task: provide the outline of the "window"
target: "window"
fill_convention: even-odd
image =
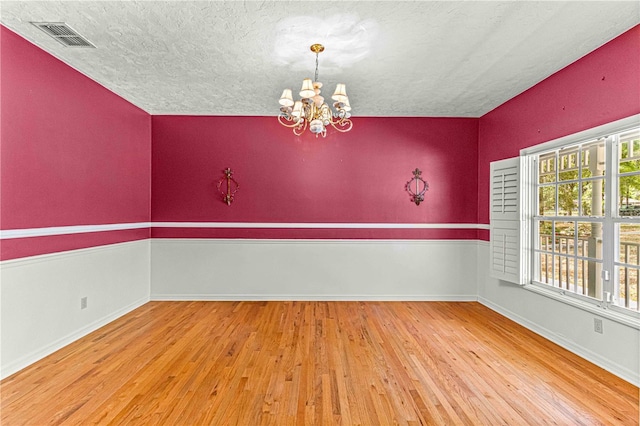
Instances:
[[[536,284],[549,287],[565,294],[627,313],[640,312],[638,299],[640,272],[640,127],[636,116],[634,120],[622,120],[615,132],[610,132],[611,128],[587,132],[526,150],[525,154],[530,158],[534,190],[533,211],[531,226],[533,237],[532,281]]]
[[[615,268],[616,288],[615,303],[619,306],[633,310],[640,311],[639,297],[640,243],[640,128],[636,128],[617,135],[618,162],[617,160],[618,175],[616,208],[618,213],[615,222],[616,257],[614,261]]]

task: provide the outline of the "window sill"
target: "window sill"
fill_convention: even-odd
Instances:
[[[533,283],[524,285],[523,288],[533,292],[583,310],[633,328],[640,330],[640,318],[615,311],[610,308],[603,303],[599,304],[586,302],[562,293],[557,290],[549,288],[543,288],[544,284],[537,284]]]

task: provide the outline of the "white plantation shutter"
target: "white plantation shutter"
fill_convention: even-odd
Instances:
[[[524,208],[525,168],[525,158],[518,157],[491,163],[491,173],[490,186],[491,190],[490,201],[490,273],[492,277],[518,284],[527,284],[528,256],[526,233],[527,222],[525,220]]]
[[[517,220],[519,216],[519,205],[518,201],[519,193],[519,174],[520,170],[519,158],[514,158],[491,163],[491,221],[498,220]]]

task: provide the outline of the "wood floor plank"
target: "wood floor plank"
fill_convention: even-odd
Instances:
[[[157,424],[168,425],[510,425],[639,425],[639,389],[476,303],[418,302],[288,302],[151,302],[0,382],[0,424],[13,425]]]

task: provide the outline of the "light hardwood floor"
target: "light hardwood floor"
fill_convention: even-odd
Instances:
[[[405,302],[151,302],[1,382],[1,425],[80,424],[245,425],[332,424],[355,425],[522,425],[561,424],[638,425],[639,389],[476,303]]]

